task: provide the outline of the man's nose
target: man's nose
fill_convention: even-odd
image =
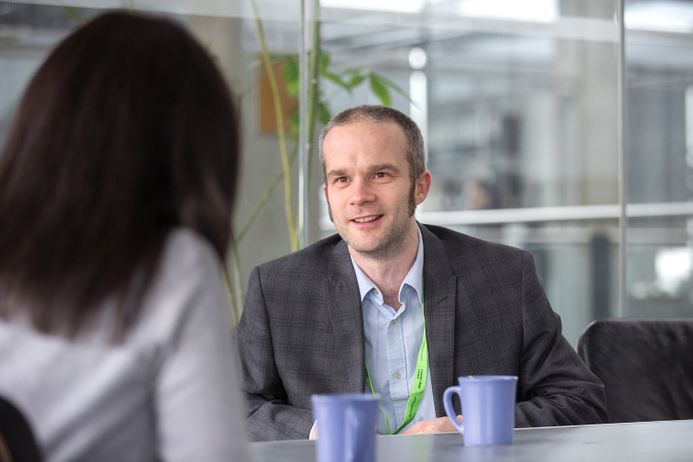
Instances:
[[[351,191],[350,204],[353,205],[360,206],[373,201],[375,197],[372,187],[367,180],[363,179],[354,179],[351,186]]]

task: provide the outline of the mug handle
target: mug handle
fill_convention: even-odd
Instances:
[[[459,396],[461,392],[460,386],[451,386],[446,389],[443,396],[443,402],[445,411],[447,415],[454,427],[462,434],[464,433],[464,425],[457,422],[457,417],[452,404],[452,398],[453,394],[457,394]]]

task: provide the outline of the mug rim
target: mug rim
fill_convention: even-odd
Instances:
[[[469,375],[465,376],[459,376],[458,379],[460,381],[464,380],[465,381],[511,381],[518,380],[518,376],[512,375]]]
[[[311,396],[311,400],[319,402],[333,402],[337,401],[350,402],[365,402],[378,401],[378,397],[371,394],[361,393],[326,393],[324,394],[314,394]]]

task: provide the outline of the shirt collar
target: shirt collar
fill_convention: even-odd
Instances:
[[[419,299],[421,299],[423,278],[423,241],[421,231],[417,225],[417,231],[418,241],[416,259],[404,279],[399,290],[400,303],[405,285],[409,286],[415,290]],[[356,276],[359,289],[361,302],[363,302],[365,298],[373,289],[377,289],[377,287],[372,281],[358,266],[351,256],[350,257]]]

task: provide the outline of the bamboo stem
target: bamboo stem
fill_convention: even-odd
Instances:
[[[240,243],[251,227],[271,196],[275,189],[282,180],[283,178],[283,173],[281,170],[274,178],[255,205],[249,216],[240,227],[235,240]],[[290,163],[293,164],[297,154],[297,144],[290,155]]]
[[[273,99],[275,116],[277,127],[280,156],[284,180],[284,208],[289,235],[291,250],[294,251],[298,250],[298,236],[294,222],[292,206],[292,187],[291,170],[284,126],[284,119],[281,101],[281,97],[267,47],[263,23],[260,19],[259,14],[255,0],[251,1],[255,16],[255,20],[258,31],[262,59],[265,71],[267,75]]]
[[[307,145],[306,149],[308,154],[307,171],[306,179],[309,185],[311,176],[312,155],[313,151],[312,147],[313,143],[315,127],[315,115],[316,107],[319,91],[318,69],[320,50],[320,21],[318,20],[319,14],[319,0],[314,0],[313,8],[312,31],[312,45],[308,71],[309,75],[307,118],[308,125],[306,138]]]

